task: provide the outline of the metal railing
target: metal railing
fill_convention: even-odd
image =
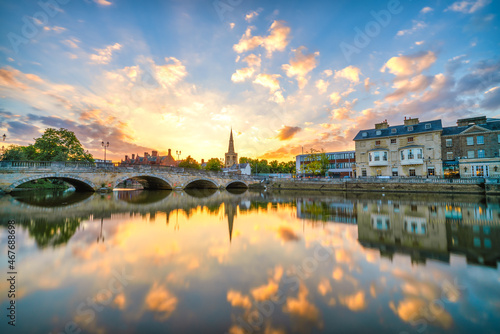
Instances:
[[[394,177],[388,178],[366,177],[362,177],[358,178],[337,179],[319,178],[309,178],[293,179],[294,182],[308,182],[339,183],[389,183],[422,184],[430,184],[428,183],[437,184],[481,184],[485,183],[485,178],[480,177],[468,178],[460,178],[456,179],[432,177],[428,178],[420,177]],[[487,179],[489,183],[498,183],[497,179]]]

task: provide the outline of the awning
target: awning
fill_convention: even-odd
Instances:
[[[443,161],[443,167],[459,166],[459,162],[454,160],[449,160],[451,161]]]

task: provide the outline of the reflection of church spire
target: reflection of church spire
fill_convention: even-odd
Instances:
[[[236,206],[226,203],[224,204],[225,208],[225,214],[228,218],[228,223],[229,233],[230,243],[232,240],[232,235],[234,220],[235,215],[236,217]]]

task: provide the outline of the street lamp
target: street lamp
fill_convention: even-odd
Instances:
[[[106,150],[108,146],[109,148],[109,142],[106,142],[106,144],[103,140],[102,142],[102,146],[104,149],[104,163],[106,163]]]
[[[180,160],[181,151],[179,150],[180,151],[176,151],[176,153],[178,156],[178,160]]]

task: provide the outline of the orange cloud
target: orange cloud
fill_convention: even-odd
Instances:
[[[237,44],[233,45],[233,50],[239,53],[247,52],[261,46],[265,48],[270,57],[274,51],[283,51],[289,43],[288,37],[290,33],[290,28],[286,26],[284,21],[274,21],[269,29],[269,35],[265,37],[259,36],[252,36],[251,33],[252,28],[250,26],[245,32],[245,33]]]
[[[322,79],[316,81],[315,85],[318,90],[319,95],[320,94],[324,94],[326,91],[330,83]]]
[[[254,54],[250,54],[242,60],[242,61],[247,63],[249,66],[254,67],[260,67],[261,65],[261,58],[258,56]]]
[[[348,80],[353,83],[358,83],[359,81],[359,77],[361,73],[361,70],[355,66],[349,65],[349,66],[339,71],[335,71],[335,78],[343,78]]]
[[[307,300],[307,297],[309,292],[305,286],[306,285],[301,285],[299,289],[298,297],[296,298],[288,297],[283,310],[284,312],[288,312],[294,315],[307,320],[314,321],[318,321],[320,316],[319,311],[316,306]]]
[[[327,293],[332,291],[332,288],[329,280],[325,278],[323,278],[320,282],[318,286],[318,292],[323,296],[325,296]]]
[[[280,84],[278,80],[281,76],[276,74],[258,74],[256,78],[253,82],[257,84],[261,85],[269,89],[271,93],[273,93],[278,90],[280,89]]]
[[[290,64],[286,64],[282,65],[282,68],[286,73],[288,77],[296,77],[297,82],[300,89],[304,88],[308,81],[306,77],[307,74],[317,66],[316,56],[319,56],[319,52],[315,52],[311,54],[305,55],[301,52],[306,48],[302,46],[295,50],[295,54],[293,59],[290,59]]]
[[[164,287],[156,283],[152,287],[146,297],[145,302],[146,308],[151,311],[158,313],[158,320],[165,320],[169,318],[171,314],[175,311],[178,303],[178,299],[168,290]]]
[[[229,290],[227,294],[227,298],[228,302],[230,302],[233,307],[241,307],[245,309],[250,309],[252,305],[252,304],[249,297],[241,294],[240,292],[233,290]]]
[[[95,54],[91,54],[90,57],[93,63],[100,64],[108,64],[111,60],[113,52],[121,49],[122,45],[118,43],[114,43],[116,44],[110,45],[102,49],[96,49],[94,50],[98,52]]]
[[[385,72],[386,70],[393,74],[397,76],[408,76],[412,75],[419,74],[424,70],[428,68],[436,61],[437,57],[431,50],[426,53],[420,53],[415,55],[407,56],[403,56],[393,57],[388,60],[385,65],[381,68],[381,72]]]
[[[237,69],[235,73],[233,73],[231,77],[231,81],[236,82],[242,82],[252,77],[255,72],[255,69],[250,67],[246,67],[248,68]]]
[[[268,284],[260,286],[251,290],[251,293],[253,297],[256,301],[262,301],[270,299],[272,296],[276,295],[277,292],[279,287],[278,284],[273,281],[270,280]]]
[[[386,95],[385,99],[390,102],[394,102],[403,98],[408,94],[414,92],[419,92],[424,90],[430,85],[431,81],[427,76],[420,74],[412,78],[406,79],[398,80],[394,82],[393,87],[397,89],[390,94]]]
[[[285,126],[279,130],[279,133],[277,137],[278,138],[282,141],[290,139],[298,132],[302,130],[300,127],[295,127]],[[287,227],[280,227],[280,231],[282,228],[286,228],[290,229]],[[292,232],[293,234],[293,229]]]
[[[362,290],[352,295],[343,296],[339,296],[339,302],[343,305],[350,309],[352,311],[359,311],[364,309],[367,307],[367,303],[365,298],[365,294]]]

